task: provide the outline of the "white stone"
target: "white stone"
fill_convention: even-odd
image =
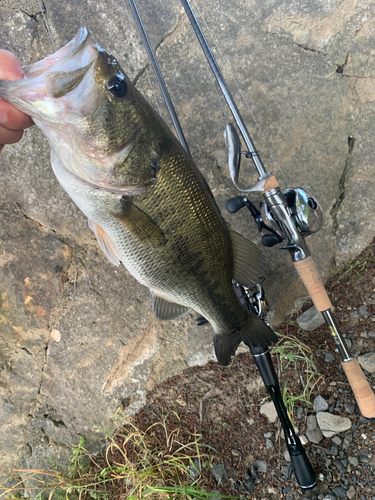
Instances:
[[[371,373],[375,373],[375,352],[371,352],[357,357],[358,361],[362,368],[366,370]]]
[[[335,435],[350,429],[352,425],[350,418],[338,416],[327,412],[319,412],[316,416],[319,427],[324,436],[329,438]]]
[[[320,326],[323,325],[325,321],[322,314],[313,306],[307,310],[297,317],[297,322],[300,327],[301,328],[306,331],[312,331],[316,329]]]
[[[269,423],[275,423],[278,419],[278,415],[274,405],[273,402],[269,402],[264,404],[260,407],[260,413],[266,417],[268,419]]]

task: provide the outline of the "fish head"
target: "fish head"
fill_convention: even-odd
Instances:
[[[151,153],[148,108],[148,104],[128,78],[115,58],[95,43],[86,28],[81,28],[74,39],[55,53],[38,62],[24,67],[25,75],[24,80],[12,81],[0,81],[0,97],[31,116],[36,124],[41,128],[49,140],[52,148],[63,164],[69,171],[84,180],[98,187],[117,192],[128,192],[133,186],[135,195],[138,187],[153,184],[155,175],[150,166],[156,153]],[[142,143],[144,152],[150,156],[147,167],[138,167],[143,162],[128,161],[137,143]]]

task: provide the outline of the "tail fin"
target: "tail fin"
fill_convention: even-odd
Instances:
[[[250,348],[250,344],[262,346],[268,346],[277,341],[276,334],[260,318],[249,312],[247,319],[237,330],[233,330],[227,333],[214,333],[214,343],[215,353],[219,364],[226,366],[230,364],[231,358],[235,353],[242,340]]]

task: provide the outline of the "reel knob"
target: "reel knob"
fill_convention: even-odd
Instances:
[[[228,200],[226,207],[227,211],[231,213],[235,213],[244,207],[246,204],[247,199],[242,196]]]
[[[262,244],[267,247],[272,247],[281,242],[282,241],[283,241],[277,234],[273,233],[274,234],[267,234],[263,235],[262,240]]]

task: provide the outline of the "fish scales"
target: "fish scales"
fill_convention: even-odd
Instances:
[[[0,81],[0,96],[31,116],[50,141],[52,167],[61,185],[85,214],[101,248],[112,263],[119,265],[121,261],[132,275],[151,289],[153,310],[159,319],[174,319],[184,314],[192,307],[213,325],[215,350],[219,363],[227,365],[241,341],[248,345],[268,345],[276,340],[274,332],[259,318],[242,307],[232,286],[233,278],[245,285],[252,284],[261,271],[263,264],[261,253],[254,244],[230,230],[222,217],[204,177],[161,118],[131,83],[116,60],[94,42],[84,27],[80,29],[75,39],[52,56],[25,68],[26,79],[16,82]]]

